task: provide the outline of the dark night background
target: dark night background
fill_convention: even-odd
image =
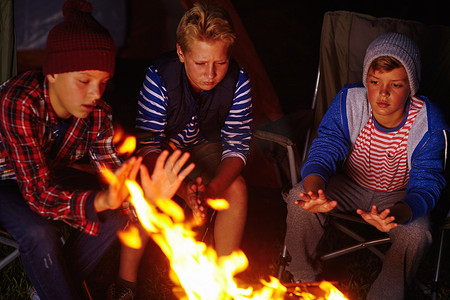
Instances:
[[[390,1],[318,0],[314,1],[292,0],[230,0],[240,17],[273,86],[282,109],[285,114],[310,106],[313,94],[318,65],[320,36],[323,15],[326,11],[345,10],[367,14],[377,17],[388,17],[419,21],[426,24],[450,25],[448,6],[449,1],[439,0],[408,1],[404,0]],[[127,22],[127,35],[125,45],[119,52],[117,64],[118,71],[113,80],[113,90],[112,103],[116,105],[116,117],[128,125],[131,121],[136,110],[133,102],[117,102],[124,99],[135,100],[150,60],[161,53],[161,49],[167,50],[175,46],[162,28],[163,12],[167,7],[167,0],[126,0]],[[250,265],[243,277],[248,280],[257,280],[263,275],[275,274],[278,254],[283,241],[284,230],[285,204],[281,197],[281,189],[277,187],[253,185],[249,187],[249,213],[242,248],[249,258]],[[141,267],[139,293],[138,299],[167,299],[165,293],[171,290],[167,283],[167,266],[161,253],[153,246],[149,246],[147,258]],[[112,251],[90,280],[93,293],[102,294],[105,288],[105,283],[110,281],[116,272],[115,265],[111,263],[111,259],[117,259],[117,252]],[[18,52],[19,71],[26,69],[30,66],[38,66],[42,53],[38,51]],[[359,268],[359,272],[370,272],[374,270],[361,269],[357,262],[356,266],[347,260],[338,261],[329,276],[333,279],[340,279],[346,275],[352,267]],[[265,175],[247,170],[246,174],[256,178],[253,182],[257,181]],[[15,0],[15,2],[39,5],[33,0]],[[367,282],[357,282],[358,288],[367,288]],[[184,13],[177,7],[177,14]],[[91,0],[94,6],[94,13],[96,0]],[[24,21],[16,19],[16,23]],[[431,279],[429,274],[423,275]]]

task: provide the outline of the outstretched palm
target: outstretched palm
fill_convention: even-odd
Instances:
[[[186,168],[182,169],[189,157],[189,153],[184,153],[182,156],[180,150],[176,150],[173,154],[169,156],[169,152],[165,150],[158,157],[156,161],[155,167],[151,176],[145,166],[141,166],[141,184],[146,198],[153,201],[159,198],[172,198],[175,194],[183,181],[189,173],[193,170],[195,166],[193,163],[189,164]]]

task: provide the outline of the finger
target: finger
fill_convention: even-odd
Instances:
[[[140,174],[141,180],[143,185],[146,185],[151,182],[151,178],[147,168],[145,165],[140,165]]]
[[[299,195],[304,201],[308,201],[311,200],[310,196],[304,193],[300,193]]]
[[[361,209],[357,209],[356,212],[358,214],[362,216],[363,215],[367,213]]]
[[[177,161],[181,155],[182,154],[181,150],[177,149],[169,156],[165,164],[165,168],[167,171],[171,171],[175,172],[177,171],[174,171]]]
[[[302,207],[304,206],[305,202],[306,201],[300,200],[295,200],[294,204],[299,205]]]
[[[158,156],[155,163],[155,170],[163,170],[166,163],[167,158],[169,155],[169,154],[168,150],[163,150]]]
[[[376,205],[373,205],[371,209],[371,214],[377,215],[378,213],[378,211]]]
[[[198,187],[197,183],[193,182],[195,183],[191,183],[189,186],[189,187],[193,192],[197,192],[198,191]]]
[[[321,189],[320,188],[317,192],[318,197],[322,199],[326,199],[326,197],[324,191]]]
[[[178,173],[182,168],[188,160],[190,156],[191,155],[187,152],[186,152],[178,159],[177,159],[174,165],[173,171],[176,173]]]
[[[334,200],[330,201],[328,201],[328,205],[330,209],[331,210],[335,208],[337,206],[338,202]]]
[[[395,217],[393,216],[391,216],[385,219],[388,224],[394,224],[392,223],[398,224],[396,223],[395,222]]]
[[[137,158],[133,157],[123,163],[115,172],[114,174],[115,174],[118,180],[119,181],[115,184],[122,183],[128,175],[132,167],[132,165],[135,161],[136,159]]]
[[[389,224],[389,229],[391,230],[397,227],[398,227],[398,223],[393,222]]]
[[[181,182],[182,181],[192,172],[195,167],[195,164],[193,163],[191,163],[178,174],[178,178]]]
[[[380,218],[384,219],[387,218],[390,213],[390,210],[389,209],[385,209],[384,211],[380,213]]]
[[[132,165],[132,167],[128,176],[129,179],[135,181],[138,173],[140,169],[141,164],[143,159],[142,157],[138,157]]]
[[[311,191],[307,193],[308,195],[311,200],[315,200],[318,199],[318,195],[315,193]]]

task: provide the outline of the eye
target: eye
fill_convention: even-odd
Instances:
[[[370,84],[374,85],[378,85],[379,83],[379,81],[374,80],[370,80]]]
[[[401,84],[393,83],[393,87],[396,88],[401,88],[404,86]]]
[[[78,81],[83,84],[88,84],[89,82],[89,80],[85,79],[79,79]]]

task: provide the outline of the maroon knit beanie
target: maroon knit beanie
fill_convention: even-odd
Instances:
[[[43,71],[44,75],[89,70],[96,70],[105,71],[113,75],[115,64],[115,47],[114,42],[107,29],[102,26],[99,22],[91,16],[92,6],[89,2],[82,0],[67,0],[64,4],[62,9],[64,17],[64,21],[54,26],[50,31],[48,35],[44,58]]]

